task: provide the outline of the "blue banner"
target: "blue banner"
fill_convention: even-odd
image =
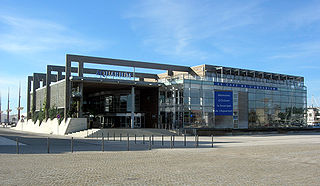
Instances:
[[[215,91],[215,115],[228,115],[232,116],[233,114],[233,92],[229,91]]]
[[[218,82],[214,82],[214,85],[221,86],[233,87],[246,88],[258,89],[267,90],[273,90],[275,91],[279,89],[276,87],[261,86],[255,85],[238,84],[234,83],[226,83]]]

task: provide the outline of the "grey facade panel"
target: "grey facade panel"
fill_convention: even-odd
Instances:
[[[40,88],[42,89],[37,89],[36,92],[36,110],[39,110],[44,107],[43,105],[45,101],[46,89],[44,88]]]
[[[32,104],[29,104],[30,108],[29,107],[30,111],[32,111],[32,107],[33,99],[33,93],[30,93],[30,103]]]
[[[240,128],[244,129],[248,128],[248,93],[246,92],[239,92],[238,95],[238,99],[239,115],[239,123],[238,128]]]
[[[56,107],[60,108],[63,107],[64,107],[65,95],[65,80],[58,82],[51,85],[50,88],[50,104],[51,108]]]
[[[233,128],[233,117],[231,116],[215,116],[215,128]]]

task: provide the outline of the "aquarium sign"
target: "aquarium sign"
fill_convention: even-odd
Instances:
[[[109,70],[97,70],[96,75],[100,75],[98,76],[106,78],[113,77],[125,78],[129,78],[133,77],[133,73],[131,72],[114,71]]]

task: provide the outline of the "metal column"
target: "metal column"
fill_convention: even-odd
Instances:
[[[176,129],[176,119],[177,121],[176,114],[177,111],[176,106],[176,90],[173,86],[172,97],[172,99],[171,97],[173,103],[172,114],[173,112],[172,117],[172,122],[171,129]]]
[[[69,56],[67,54],[66,58],[65,75],[65,82],[66,80],[65,87],[65,96],[64,113],[64,118],[67,119],[68,115],[67,116],[70,105],[71,91],[71,83],[69,77],[70,79],[71,73],[71,61]]]
[[[134,119],[135,105],[135,88],[136,87],[132,86],[131,97],[132,101],[131,102],[131,128],[134,128],[134,121],[135,117]]]
[[[31,82],[33,78],[32,76],[28,76],[27,92],[27,119],[30,119],[31,117],[30,100],[30,96],[31,86]]]
[[[49,118],[50,101],[50,92],[51,76],[51,67],[49,66],[47,66],[46,81],[46,109],[45,107],[46,113],[45,111],[46,115],[46,116],[44,117]]]
[[[83,99],[83,82],[80,82],[78,88],[78,90],[81,96],[79,101],[78,102],[77,107],[78,105],[78,110],[77,108],[78,114],[77,113],[78,118],[81,118],[82,116]],[[83,77],[83,62],[79,62],[78,71],[78,75],[79,77]]]

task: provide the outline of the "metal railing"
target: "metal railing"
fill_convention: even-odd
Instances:
[[[211,136],[201,136],[201,138],[197,135],[193,136],[174,136],[176,135],[166,136],[163,135],[159,136],[150,135],[148,136],[143,135],[138,137],[136,134],[130,136],[128,133],[125,137],[120,133],[117,137],[114,133],[113,139],[110,138],[110,134],[108,132],[105,139],[105,136],[102,132],[101,135],[97,135],[92,138],[86,139],[79,138],[75,139],[72,137],[68,139],[50,138],[35,138],[35,140],[40,140],[42,145],[38,145],[36,151],[32,152],[32,147],[28,147],[28,145],[24,145],[22,149],[21,143],[23,143],[23,138],[16,138],[16,154],[27,153],[63,153],[68,152],[73,153],[77,151],[100,151],[105,152],[106,150],[111,151],[125,151],[150,150],[154,148],[166,148],[170,149],[177,148],[197,148],[201,147],[206,148],[215,148],[213,135]]]

